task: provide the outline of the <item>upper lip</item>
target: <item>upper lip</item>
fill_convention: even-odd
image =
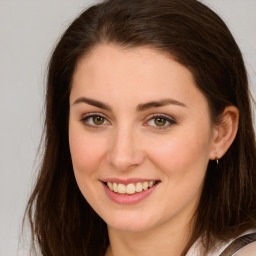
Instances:
[[[125,179],[115,178],[107,178],[102,180],[101,181],[105,183],[108,182],[114,183],[127,185],[131,183],[145,182],[154,181],[160,181],[156,179],[152,179],[136,178],[129,178]]]

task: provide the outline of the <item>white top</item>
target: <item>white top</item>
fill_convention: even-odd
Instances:
[[[256,256],[256,242],[249,243],[246,247],[242,248],[234,254],[232,255],[235,256]],[[201,244],[200,241],[200,237],[193,245],[190,249],[186,255],[187,256],[199,256],[200,254],[200,248]],[[229,242],[219,247],[216,251],[209,253],[206,255],[203,256],[220,256],[220,255],[230,243],[231,243],[236,239],[231,239]],[[243,233],[241,236],[255,232],[255,230],[250,230],[250,231]]]

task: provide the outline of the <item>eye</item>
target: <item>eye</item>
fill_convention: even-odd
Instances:
[[[85,125],[93,127],[101,126],[109,123],[106,118],[98,114],[89,114],[87,115],[80,120],[85,124]]]
[[[158,126],[165,126],[167,122],[168,121],[164,118],[160,117],[155,117],[153,120],[155,125]]]
[[[158,129],[162,129],[167,128],[172,125],[176,123],[171,117],[163,115],[155,115],[149,119],[148,120],[146,123],[146,125],[148,125]]]

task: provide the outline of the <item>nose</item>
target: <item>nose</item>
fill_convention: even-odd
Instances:
[[[129,170],[139,165],[144,161],[145,155],[142,149],[142,144],[141,146],[139,135],[134,131],[125,126],[124,128],[120,128],[113,132],[111,139],[110,146],[108,152],[107,159],[110,165],[116,169],[116,170],[123,171]]]

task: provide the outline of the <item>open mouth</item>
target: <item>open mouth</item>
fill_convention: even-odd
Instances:
[[[132,183],[126,184],[111,182],[104,182],[105,185],[112,191],[118,194],[123,194],[132,195],[144,191],[148,190],[161,181],[157,181],[153,180],[155,181],[148,181]]]

